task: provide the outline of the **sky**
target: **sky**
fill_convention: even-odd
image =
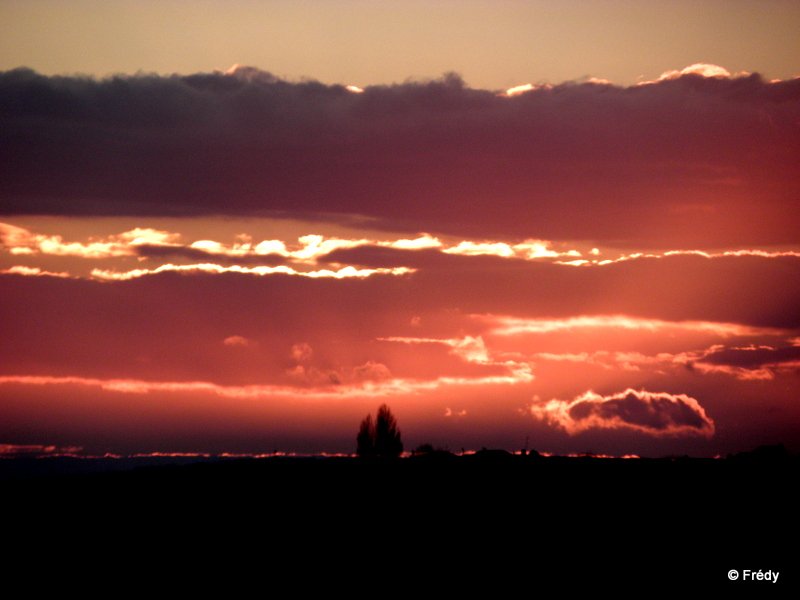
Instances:
[[[455,451],[489,448],[619,456],[721,456],[779,442],[800,452],[800,81],[799,2],[241,2],[34,2],[0,4],[0,454],[273,453],[353,453],[360,420],[386,402],[397,419],[407,451],[425,443]]]

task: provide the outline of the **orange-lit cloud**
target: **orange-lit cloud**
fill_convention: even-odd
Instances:
[[[451,347],[451,352],[455,355],[467,361],[478,362],[490,362],[485,345],[481,337],[477,337],[465,336],[464,338],[448,339],[419,338],[411,337],[401,337],[379,338],[381,341],[398,342],[409,344],[440,344]]]
[[[661,74],[657,80],[674,79],[687,74],[696,74],[705,77],[722,77],[726,78],[731,77],[731,73],[721,66],[705,63],[697,63],[684,68],[680,71],[676,70],[667,71]]]
[[[575,250],[563,252],[557,252],[551,249],[551,242],[539,240],[527,240],[519,244],[511,245],[500,242],[483,242],[463,241],[454,246],[443,248],[443,252],[449,254],[457,254],[469,256],[488,255],[510,258],[512,257],[528,259],[551,258],[562,256],[580,256],[579,252]]]
[[[403,239],[390,242],[378,242],[379,245],[387,246],[393,248],[413,250],[431,248],[440,248],[444,246],[438,239],[427,234],[423,234],[419,237],[414,239]]]
[[[800,258],[799,250],[742,249],[717,251],[695,250],[667,250],[656,253],[623,253],[618,256],[601,260],[580,258],[581,252],[574,249],[554,249],[554,242],[531,239],[515,244],[503,242],[462,240],[448,243],[424,233],[415,238],[387,239],[339,238],[313,234],[299,237],[294,245],[275,238],[255,243],[250,235],[244,233],[237,235],[235,244],[226,244],[209,239],[201,239],[185,244],[178,243],[182,234],[148,228],[140,228],[90,241],[62,242],[60,236],[46,236],[9,224],[0,224],[3,248],[11,254],[32,260],[41,255],[97,259],[134,257],[160,261],[172,256],[196,263],[177,266],[167,263],[160,266],[119,272],[108,269],[96,269],[91,276],[102,279],[117,278],[124,279],[170,269],[188,270],[192,268],[207,272],[239,272],[302,274],[312,277],[364,277],[369,271],[354,267],[365,260],[404,261],[399,267],[412,267],[423,263],[433,264],[437,251],[445,255],[467,257],[494,257],[512,260],[547,261],[563,266],[601,267],[632,261],[687,256],[703,257],[708,259],[737,257]],[[30,265],[14,265],[7,273],[70,276],[68,271],[37,271]],[[320,261],[339,267],[335,270],[308,270]],[[602,252],[593,247],[587,254],[597,256]],[[385,255],[378,254],[377,248],[386,248]]]
[[[638,259],[653,258],[660,258],[674,256],[699,256],[707,258],[737,256],[741,257],[746,256],[755,256],[768,258],[789,257],[800,257],[800,251],[793,250],[777,251],[772,251],[753,249],[743,249],[741,250],[728,250],[720,252],[711,252],[699,250],[669,250],[662,253],[643,253],[639,252],[630,254],[624,254],[614,259],[592,260],[554,261],[557,264],[580,266],[586,265],[591,266],[601,266]],[[600,251],[591,253],[598,255]]]
[[[414,272],[414,269],[403,267],[388,269],[356,269],[352,267],[346,267],[336,270],[297,271],[289,267],[282,266],[276,267],[248,267],[234,266],[224,267],[220,265],[212,264],[177,265],[168,264],[152,269],[136,269],[125,272],[121,272],[99,269],[93,269],[91,273],[92,277],[104,280],[115,280],[122,281],[169,271],[180,272],[237,273],[250,274],[262,276],[276,274],[296,275],[313,278],[335,278],[339,279],[352,277],[363,278],[376,274],[383,274],[402,275]]]
[[[800,353],[792,353],[791,357],[780,356],[781,352],[770,349],[773,356],[771,362],[764,360],[747,365],[726,363],[719,356],[749,349],[726,348],[720,344],[705,350],[693,350],[677,353],[662,352],[655,355],[649,355],[639,352],[602,351],[574,353],[556,353],[538,352],[531,355],[532,360],[541,361],[581,363],[588,365],[595,365],[607,370],[615,369],[638,372],[646,368],[662,373],[668,370],[675,375],[675,369],[705,375],[725,375],[744,381],[773,380],[777,373],[788,373],[796,371],[800,363]]]
[[[537,89],[537,87],[532,84],[523,84],[507,89],[505,95],[510,97],[519,95],[532,90]]]
[[[440,344],[450,347],[450,353],[467,363],[471,363],[501,367],[506,373],[498,376],[480,377],[474,378],[475,383],[511,384],[518,383],[527,383],[533,381],[534,377],[531,369],[531,365],[526,362],[506,359],[493,356],[487,348],[481,336],[466,336],[462,338],[444,339],[403,337],[377,338],[382,341],[397,342],[408,344]],[[436,380],[441,383],[458,384],[466,383],[468,379],[455,377],[441,377]]]
[[[224,346],[236,347],[245,347],[257,345],[257,343],[242,336],[235,335],[227,337],[223,341]]]
[[[82,448],[72,446],[64,448],[59,448],[55,446],[44,446],[37,444],[33,444],[25,446],[10,444],[0,444],[0,456],[7,457],[11,457],[23,455],[36,455],[73,454],[82,450]]]
[[[308,343],[302,342],[301,343],[297,343],[292,346],[291,356],[295,361],[300,362],[308,362],[313,356],[313,351],[311,347]]]
[[[24,275],[29,276],[47,276],[67,278],[70,277],[69,273],[63,272],[55,272],[45,271],[37,267],[30,267],[17,265],[8,269],[0,270],[0,273]]]
[[[148,381],[133,379],[105,379],[70,376],[65,377],[21,375],[0,376],[0,384],[16,384],[38,386],[75,385],[99,388],[103,390],[131,394],[143,394],[155,392],[186,393],[209,393],[224,397],[237,398],[262,398],[275,397],[324,400],[337,398],[378,397],[389,395],[416,394],[425,391],[451,387],[509,385],[533,380],[528,366],[511,363],[506,364],[508,374],[470,377],[458,377],[444,376],[429,380],[393,377],[386,366],[371,360],[363,365],[351,369],[325,370],[299,365],[287,371],[289,378],[303,385],[250,385],[242,386],[221,385],[205,381]]]
[[[572,435],[592,429],[629,429],[658,437],[693,436],[712,437],[715,431],[714,422],[709,418],[697,400],[684,394],[657,393],[641,390],[626,389],[626,391],[608,396],[602,396],[590,391],[570,401],[552,400],[545,402],[536,402],[529,407],[533,416],[563,430]]]
[[[39,253],[62,256],[73,256],[87,258],[99,258],[136,255],[133,247],[144,244],[174,244],[180,236],[178,234],[146,228],[138,228],[112,236],[105,240],[85,242],[65,242],[60,234],[51,236],[30,233],[27,229],[0,222],[0,242],[3,248],[13,254],[22,255]]]
[[[486,254],[505,257],[514,256],[514,252],[508,244],[498,243],[485,243],[461,242],[456,247],[444,249],[445,253],[472,255],[479,255]]]
[[[458,410],[455,411],[448,407],[446,407],[445,412],[445,417],[464,417],[467,413],[466,409]]]
[[[551,242],[543,240],[529,240],[513,245],[502,242],[464,240],[453,244],[445,244],[437,238],[424,233],[417,238],[388,240],[327,238],[323,235],[311,234],[299,237],[296,245],[275,239],[254,243],[250,235],[240,234],[236,243],[226,244],[210,239],[197,240],[184,245],[179,243],[180,234],[151,229],[139,228],[99,240],[87,242],[63,242],[60,236],[49,236],[33,233],[26,229],[0,222],[0,238],[3,248],[12,254],[46,254],[94,259],[129,256],[154,257],[172,254],[198,258],[226,257],[232,259],[255,259],[259,257],[278,256],[299,264],[315,265],[318,259],[342,249],[350,249],[368,245],[405,250],[440,249],[443,253],[470,256],[489,255],[510,258],[538,259],[581,255],[576,249],[560,252],[553,250]]]
[[[782,335],[783,331],[772,328],[760,328],[744,326],[733,323],[722,323],[695,321],[672,322],[655,319],[648,319],[618,315],[599,315],[595,316],[579,316],[560,319],[523,319],[511,317],[489,316],[476,317],[492,324],[492,334],[499,335],[534,334],[558,331],[584,329],[613,329],[658,332],[675,332],[684,331],[705,332],[724,337],[733,336]]]

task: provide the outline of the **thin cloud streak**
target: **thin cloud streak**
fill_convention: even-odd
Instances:
[[[18,265],[6,269],[0,270],[0,274],[12,274],[28,276],[44,276],[66,278],[72,277],[69,273],[63,272],[52,272],[43,270],[37,267],[30,267]]]
[[[363,369],[375,370],[375,364],[353,370],[360,383],[345,384],[325,377],[313,380],[313,386],[291,386],[269,385],[227,386],[202,381],[174,382],[147,381],[131,379],[102,379],[71,376],[66,377],[44,376],[0,376],[0,385],[9,384],[44,386],[76,385],[99,388],[108,391],[130,394],[143,394],[155,392],[192,393],[211,393],[223,397],[260,399],[276,397],[318,400],[331,400],[347,398],[378,397],[394,395],[417,394],[423,391],[457,387],[508,385],[528,382],[533,379],[526,365],[508,364],[509,375],[476,377],[439,377],[429,381],[398,378],[383,379],[364,376]]]
[[[280,274],[300,276],[314,278],[335,278],[339,279],[352,277],[363,278],[378,274],[402,275],[414,272],[414,268],[398,267],[390,269],[356,269],[348,266],[338,270],[297,271],[287,266],[267,267],[256,267],[224,266],[213,264],[178,265],[168,264],[153,269],[136,269],[121,273],[107,270],[93,269],[91,273],[92,277],[103,280],[115,280],[120,281],[167,272],[202,272],[218,274],[223,273],[231,273],[250,274],[262,276],[274,274]]]
[[[490,331],[495,335],[541,334],[556,331],[583,329],[615,329],[657,332],[671,331],[676,332],[702,332],[727,337],[731,336],[784,335],[785,331],[775,328],[766,328],[750,327],[737,324],[694,321],[673,322],[654,319],[639,318],[622,315],[600,315],[596,316],[579,316],[560,319],[523,319],[511,317],[491,316],[475,316],[494,325]]]

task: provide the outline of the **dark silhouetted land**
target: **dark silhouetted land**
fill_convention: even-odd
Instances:
[[[396,460],[340,457],[213,460],[184,465],[152,466],[98,473],[45,474],[24,478],[3,464],[6,514],[35,523],[38,529],[68,539],[89,534],[108,543],[149,536],[201,542],[210,536],[257,537],[264,552],[302,556],[348,549],[355,536],[368,535],[380,524],[390,538],[364,551],[371,561],[384,551],[388,560],[412,559],[416,553],[469,560],[495,552],[533,572],[544,567],[560,570],[579,563],[590,569],[610,562],[649,576],[667,576],[671,582],[691,576],[725,585],[729,568],[782,569],[783,586],[797,580],[796,558],[798,460],[777,446],[723,459],[625,459],[523,456],[497,450],[461,456],[439,451]]]

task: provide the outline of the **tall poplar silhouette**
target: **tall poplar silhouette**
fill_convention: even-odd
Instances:
[[[371,415],[368,415],[362,420],[357,438],[357,454],[360,456],[369,456],[374,455],[375,437],[375,428],[372,422]]]
[[[377,456],[383,458],[396,458],[402,453],[403,449],[400,432],[395,419],[387,405],[383,403],[378,410],[377,417],[374,425],[369,414],[362,420],[357,438],[357,455],[362,456]]]

